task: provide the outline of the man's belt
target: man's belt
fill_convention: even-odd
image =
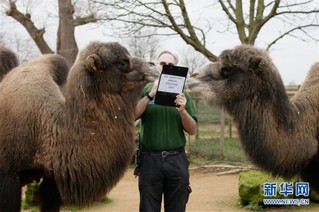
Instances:
[[[173,150],[165,151],[153,152],[143,151],[140,153],[145,154],[158,155],[162,155],[160,156],[165,157],[179,154],[180,153],[184,152],[184,148],[179,148],[181,149]]]

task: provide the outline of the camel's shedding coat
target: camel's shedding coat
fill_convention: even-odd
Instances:
[[[251,159],[260,167],[274,174],[289,178],[295,175],[300,175],[302,180],[309,182],[313,190],[319,191],[319,157],[318,152],[319,130],[319,63],[315,64],[311,69],[306,80],[298,92],[290,101],[287,95],[279,73],[266,52],[252,46],[245,45],[241,45],[233,49],[223,51],[219,58],[218,62],[206,65],[197,70],[188,83],[193,88],[204,85],[196,80],[204,82],[205,87],[212,92],[209,96],[208,102],[224,107],[233,118],[238,128],[240,139],[245,151]]]
[[[65,98],[57,83],[67,71],[66,61],[59,55],[46,55],[18,67],[10,72],[4,79],[0,88],[0,212],[4,209],[14,211],[19,210],[20,206],[21,191],[20,184],[28,183],[33,179],[43,178],[40,188],[40,198],[41,210],[47,210],[58,211],[61,204],[74,205],[86,205],[102,198],[119,180],[123,175],[132,157],[135,148],[133,110],[148,76],[150,70],[147,62],[131,57],[125,48],[117,43],[105,43],[93,42],[80,55],[79,59],[72,68],[69,73],[65,87]]]

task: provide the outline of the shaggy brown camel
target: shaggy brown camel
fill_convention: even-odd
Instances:
[[[19,211],[21,203],[21,185],[42,178],[39,190],[40,211],[59,211],[60,205],[87,205],[101,198],[116,185],[126,170],[135,150],[133,110],[144,85],[149,81],[154,80],[152,70],[146,61],[131,57],[126,49],[118,43],[108,43],[94,42],[82,51],[78,59],[70,71],[65,86],[65,92],[63,96],[59,86],[68,70],[67,61],[60,55],[45,55],[17,67],[6,75],[0,87],[0,211]]]
[[[252,161],[256,163],[261,168],[274,174],[289,178],[296,175],[300,175],[301,179],[308,182],[313,190],[319,192],[319,156],[318,152],[319,130],[319,63],[313,65],[304,83],[296,95],[290,101],[287,95],[281,78],[275,66],[268,55],[267,52],[249,45],[240,45],[233,49],[223,51],[219,57],[218,62],[208,64],[198,69],[187,82],[190,89],[194,90],[203,89],[209,92],[207,100],[211,104],[215,104],[225,108],[225,109],[233,118],[237,126],[241,142],[245,151]]]

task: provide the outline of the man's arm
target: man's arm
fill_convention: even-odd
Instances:
[[[148,96],[145,96],[141,99],[140,99],[135,107],[134,113],[135,119],[136,120],[140,118],[140,117],[144,112],[150,100]],[[152,88],[148,95],[152,98],[154,98],[156,94],[157,91],[158,81],[157,79],[154,83]]]
[[[181,116],[182,124],[184,129],[188,134],[193,135],[196,133],[197,125],[196,121],[191,117],[185,108],[187,101],[187,100],[184,94],[183,93],[179,93],[181,94],[178,94],[176,100],[175,99],[175,103],[178,107],[177,108]]]
[[[197,124],[196,122],[189,114],[186,110],[185,108],[184,110],[180,111],[181,118],[184,130],[188,133],[188,134],[193,135],[196,133],[196,128]]]
[[[141,115],[142,115],[146,108],[146,107],[148,104],[150,100],[149,99],[147,96],[145,96],[141,99],[140,99],[135,107],[134,114],[135,120],[139,119]]]

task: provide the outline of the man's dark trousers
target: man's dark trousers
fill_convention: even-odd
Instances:
[[[144,153],[142,154],[139,177],[140,205],[140,212],[160,212],[162,199],[162,194],[164,194],[164,204],[165,212],[185,212],[186,206],[191,190],[189,186],[189,162],[184,151],[183,152],[173,155],[164,156],[160,154]]]

